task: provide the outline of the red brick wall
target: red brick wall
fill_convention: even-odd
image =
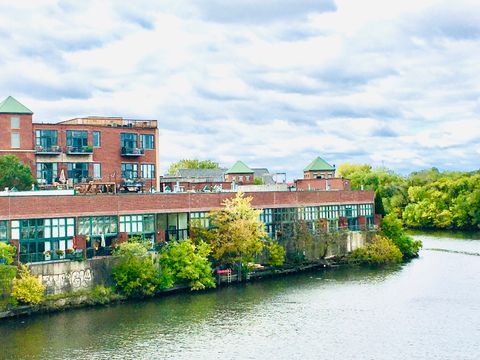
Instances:
[[[225,181],[228,182],[232,182],[234,179],[237,185],[248,185],[253,184],[254,180],[254,174],[252,173],[245,173],[243,174],[225,174]],[[241,176],[243,180],[241,181],[239,180],[240,175]],[[248,176],[248,181],[247,179]]]
[[[330,179],[300,179],[295,181],[295,184],[297,191],[322,190],[326,190],[326,184],[327,180],[330,188],[330,190],[350,190],[351,188],[350,180],[342,178],[330,178]]]
[[[32,172],[35,177],[35,157],[33,147],[32,115],[24,114],[0,114],[0,156],[8,154],[16,155],[23,162],[31,167]],[[16,149],[11,148],[11,132],[16,132],[20,134],[20,148]],[[11,129],[11,117],[19,117],[20,127],[19,129]]]
[[[322,176],[325,178],[328,178],[329,176],[333,178],[335,175],[335,171],[305,171],[304,174],[304,179],[313,179],[318,178]]]
[[[88,130],[88,144],[93,146],[93,131],[100,131],[100,147],[93,149],[93,161],[89,166],[89,176],[93,177],[93,163],[101,163],[101,175],[103,181],[116,181],[118,184],[121,180],[121,163],[134,163],[138,164],[139,178],[141,175],[141,164],[154,164],[157,168],[157,155],[155,149],[146,149],[144,156],[121,156],[120,137],[120,133],[134,133],[138,134],[138,145],[140,145],[140,134],[149,134],[154,135],[155,145],[158,140],[156,129],[113,127],[108,127],[89,125],[49,124],[33,124],[33,130],[40,129],[52,129],[58,131],[58,144],[62,149],[66,150],[66,130]],[[79,162],[87,162],[88,155],[70,155],[70,158],[74,158]],[[59,164],[59,173],[63,168],[66,172],[66,164]],[[151,182],[155,187],[155,178]],[[159,169],[155,168],[157,177]]]
[[[235,196],[235,193],[187,193],[175,194],[138,194],[104,195],[50,196],[13,197],[0,197],[0,219],[38,218],[97,215],[134,214],[206,211],[221,208],[224,200]],[[292,207],[337,204],[374,203],[374,195],[373,191],[349,191],[323,192],[262,192],[246,193],[253,198],[252,205],[257,208],[269,208]]]

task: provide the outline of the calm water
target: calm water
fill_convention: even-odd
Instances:
[[[0,358],[8,359],[324,359],[480,359],[480,256],[460,253],[423,250],[420,258],[402,266],[386,270],[346,269],[324,271],[285,277],[203,293],[176,295],[152,300],[92,309],[81,309],[68,312],[0,322]],[[466,238],[431,235],[415,235],[422,240],[426,249],[432,248],[480,253],[480,234],[471,234]]]

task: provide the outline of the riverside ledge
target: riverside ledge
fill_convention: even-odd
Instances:
[[[129,301],[134,301],[137,299],[128,298],[122,295],[115,293],[105,302],[99,302],[91,296],[91,291],[84,290],[71,293],[60,294],[62,297],[44,301],[44,303],[37,305],[30,305],[20,306],[0,313],[0,320],[11,318],[65,311],[71,309],[98,306],[102,306]],[[230,285],[247,282],[251,282],[272,277],[277,277],[320,269],[336,268],[337,266],[347,264],[340,258],[333,258],[329,259],[321,259],[313,263],[309,263],[286,266],[279,268],[269,268],[262,270],[258,270],[251,272],[245,277],[239,276],[236,272],[229,281],[223,276],[216,276],[217,283],[217,287]],[[160,290],[153,298],[174,293],[187,292],[191,293],[189,285],[175,285],[174,287],[167,289]],[[214,289],[207,289],[200,292],[216,290]],[[140,299],[148,299],[148,297]]]

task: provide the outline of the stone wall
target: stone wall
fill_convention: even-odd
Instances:
[[[43,284],[47,285],[46,294],[51,295],[69,292],[73,292],[85,289],[92,289],[98,285],[112,285],[111,270],[113,265],[118,259],[114,257],[105,257],[103,258],[95,258],[80,262],[74,261],[59,261],[44,263],[40,263],[30,264],[30,268],[31,272],[39,277]]]

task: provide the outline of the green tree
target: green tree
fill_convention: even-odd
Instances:
[[[154,295],[159,284],[160,276],[158,264],[154,262],[153,258],[147,252],[143,243],[122,243],[118,253],[120,257],[118,264],[115,265],[112,270],[113,279],[116,287],[120,292],[129,297],[142,297]]]
[[[383,235],[391,240],[398,247],[401,252],[404,259],[407,259],[418,256],[418,253],[422,246],[422,242],[414,239],[404,233],[402,221],[397,218],[393,213],[386,216],[382,219],[381,228]]]
[[[179,169],[219,169],[219,164],[211,160],[186,159],[184,159],[177,162],[171,164],[168,170],[168,174],[172,175],[176,175]]]
[[[253,184],[256,185],[264,185],[264,181],[263,178],[257,177],[255,177],[254,180]]]
[[[215,287],[215,282],[212,273],[212,265],[208,259],[211,249],[207,243],[203,242],[196,244],[190,239],[186,239],[179,242],[169,242],[166,246],[162,248],[159,259],[161,270],[161,276],[160,281],[162,287],[167,288],[171,287],[177,282],[187,281],[192,290],[201,290],[207,288],[211,288]]]
[[[372,242],[363,247],[355,249],[349,256],[350,259],[354,261],[358,261],[364,264],[375,266],[380,266],[398,263],[400,263],[402,259],[402,254],[398,248],[390,239],[382,236],[375,236]]]
[[[16,253],[16,249],[15,246],[10,245],[3,242],[0,242],[0,264],[4,264],[8,265],[12,264],[13,261]]]
[[[286,251],[285,250],[281,245],[276,242],[272,241],[270,241],[267,246],[268,256],[268,265],[276,267],[282,266],[284,264],[285,260]]]
[[[4,189],[6,187],[11,188],[15,188],[18,190],[29,190],[34,181],[30,168],[19,160],[19,158],[14,155],[5,155],[0,157],[0,189]]]
[[[343,177],[347,178],[353,173],[359,172],[362,173],[369,173],[372,169],[371,165],[365,164],[354,164],[350,163],[346,162],[348,163],[341,163],[337,169],[337,174],[339,177]]]
[[[261,211],[253,209],[251,205],[252,197],[246,197],[239,191],[234,199],[226,199],[223,204],[225,209],[211,212],[210,217],[214,235],[212,243],[212,255],[215,260],[225,264],[232,265],[237,262],[240,264],[253,261],[254,257],[262,252],[264,245],[264,241],[268,236],[264,225],[259,218]]]

